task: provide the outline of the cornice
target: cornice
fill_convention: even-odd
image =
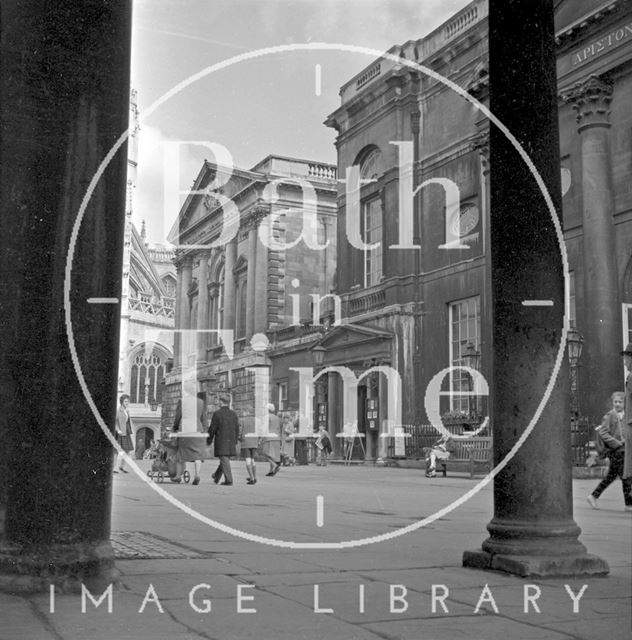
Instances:
[[[594,11],[587,14],[557,32],[555,40],[559,48],[563,48],[582,38],[589,29],[595,25],[602,22],[614,12],[621,8],[624,3],[623,0],[610,0],[610,2],[605,3],[595,9]]]

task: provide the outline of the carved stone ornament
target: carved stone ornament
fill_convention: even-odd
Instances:
[[[610,105],[612,100],[613,84],[610,80],[596,75],[591,75],[585,80],[577,83],[569,90],[561,95],[564,101],[571,104],[576,113],[576,117],[580,131],[587,126],[609,126]]]
[[[268,209],[262,208],[256,208],[246,213],[242,218],[242,226],[248,229],[256,229],[259,225],[261,221],[270,213]]]

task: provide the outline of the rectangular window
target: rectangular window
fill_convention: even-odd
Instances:
[[[278,411],[282,411],[287,410],[287,406],[288,386],[287,382],[277,383],[277,397],[278,401],[277,403]]]
[[[480,355],[480,296],[475,296],[449,304],[449,333],[450,351],[449,358],[452,366],[468,366],[475,368],[481,365],[464,358],[468,351],[473,351]],[[469,414],[475,407],[473,396],[459,394],[472,391],[472,378],[465,371],[457,370],[450,373],[450,411],[461,411]]]
[[[377,197],[363,203],[363,216],[364,240],[365,244],[374,244],[379,243],[378,246],[372,249],[366,249],[364,253],[364,286],[367,287],[373,286],[379,283],[382,275],[382,221],[381,198]]]

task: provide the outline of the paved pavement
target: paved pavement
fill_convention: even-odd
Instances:
[[[504,574],[461,568],[462,551],[479,548],[492,514],[492,491],[463,475],[427,480],[419,470],[332,466],[284,467],[275,478],[265,477],[266,465],[259,465],[259,483],[246,486],[243,463],[235,463],[235,484],[231,488],[211,483],[212,461],[205,463],[201,485],[162,483],[151,486],[132,473],[115,476],[112,529],[122,582],[112,593],[112,613],[107,611],[107,598],[97,607],[87,599],[84,614],[80,595],[56,595],[52,613],[48,594],[25,597],[0,595],[0,640],[208,640],[349,640],[362,639],[421,640],[561,640],[628,639],[632,636],[631,593],[632,513],[624,512],[620,486],[612,485],[600,499],[600,511],[592,510],[584,499],[598,480],[573,480],[575,517],[589,551],[608,560],[612,573],[604,578],[523,579]],[[535,597],[525,612],[525,595]],[[569,591],[579,599],[576,612]],[[217,521],[214,527],[199,519]],[[428,524],[415,529],[424,517]],[[344,548],[309,548],[317,545]]]

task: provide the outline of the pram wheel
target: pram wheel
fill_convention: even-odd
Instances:
[[[185,483],[189,483],[190,481],[190,475],[188,471],[186,469],[183,473],[182,477]]]
[[[158,472],[158,482],[163,484],[164,476],[162,472]]]
[[[152,469],[147,471],[147,476],[151,479],[152,479],[153,473]]]

